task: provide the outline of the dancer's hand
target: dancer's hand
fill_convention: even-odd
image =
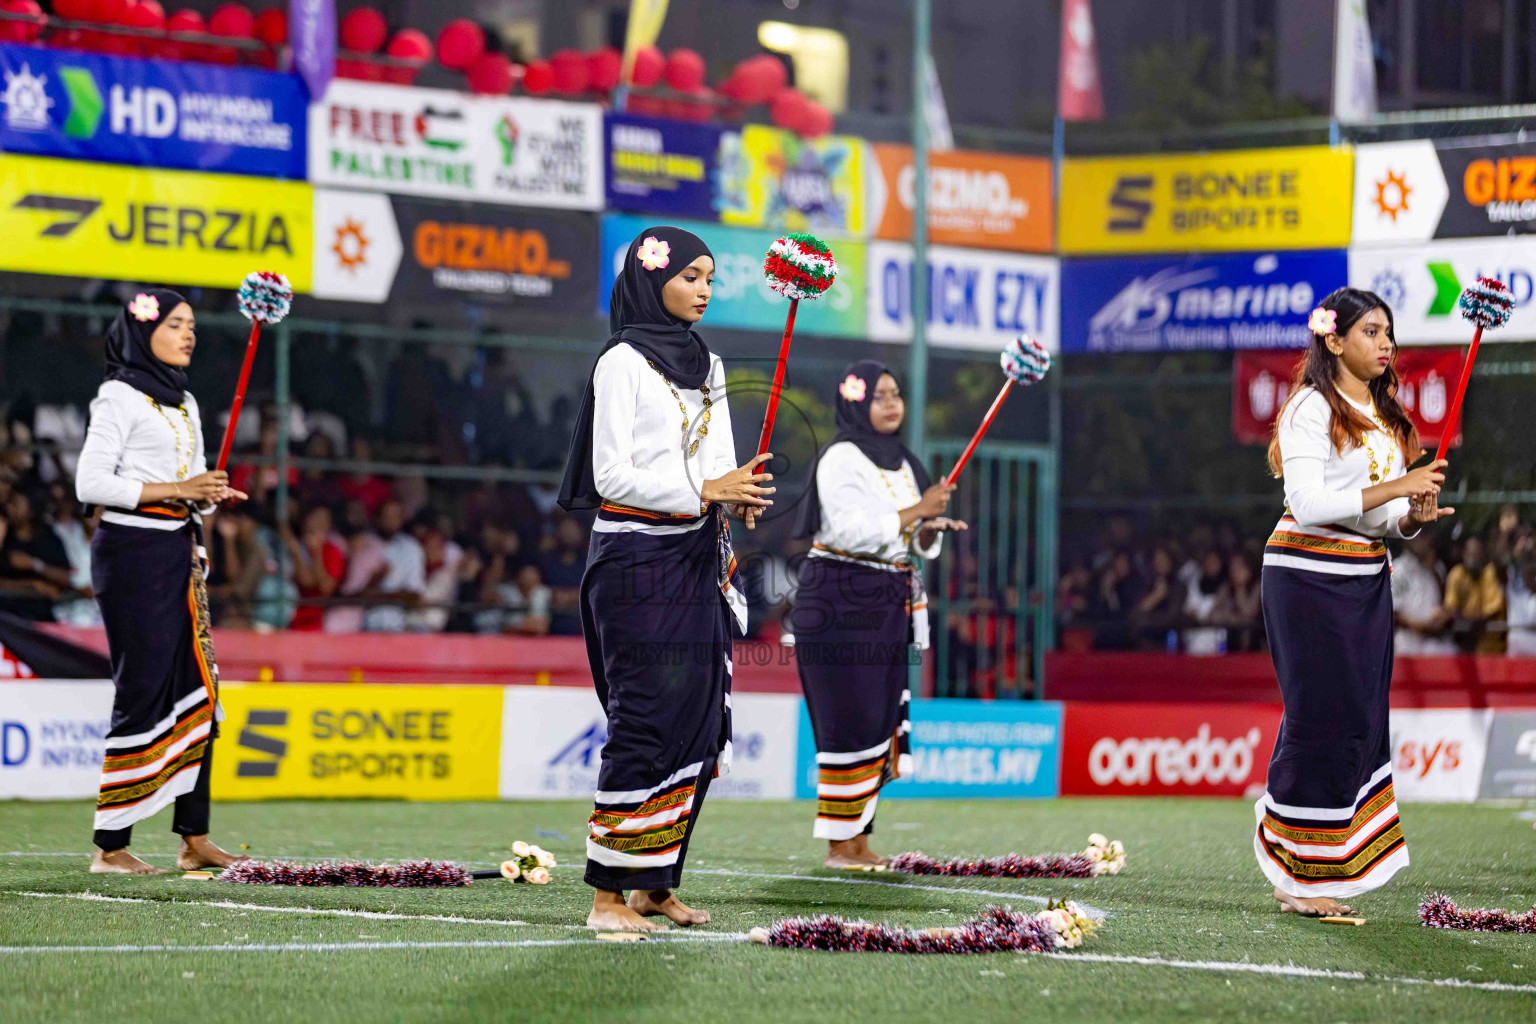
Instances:
[[[755,522],[763,512],[762,508],[742,504],[731,506],[731,513],[742,519],[748,530],[755,530]]]
[[[1436,494],[1430,494],[1423,497],[1410,499],[1410,512],[1400,524],[1406,534],[1421,526],[1432,524],[1454,513],[1454,508],[1439,508]]]
[[[963,521],[951,519],[944,517],[938,517],[923,522],[919,530],[919,547],[928,548],[933,542],[938,533],[948,531],[963,531],[968,529],[968,525]]]
[[[772,505],[772,501],[765,496],[775,493],[775,488],[760,486],[774,478],[771,473],[757,472],[763,463],[773,458],[772,453],[764,453],[755,457],[746,464],[735,469],[718,478],[704,481],[700,490],[701,499],[708,502],[718,502],[729,505],[752,506],[760,509]]]
[[[937,519],[946,511],[953,491],[956,489],[956,485],[940,482],[929,486],[918,501],[911,509],[917,519]]]
[[[1445,481],[1444,468],[1448,465],[1448,460],[1438,459],[1425,465],[1409,471],[1399,480],[1400,496],[1416,499],[1437,494]]]
[[[173,484],[175,497],[192,501],[197,504],[207,504],[217,502],[220,496],[230,491],[228,484],[228,472],[220,470],[213,470]]]

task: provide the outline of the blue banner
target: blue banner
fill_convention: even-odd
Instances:
[[[712,221],[717,215],[714,203],[721,129],[705,125],[611,113],[604,117],[607,159],[607,204],[609,208]]]
[[[305,133],[307,102],[302,82],[295,76],[256,70],[157,60],[152,61],[32,47],[0,45],[0,70],[4,83],[0,98],[0,150],[111,163],[226,172],[265,177],[303,180],[306,173]]]
[[[890,782],[882,792],[889,797],[921,798],[944,797],[1055,798],[1059,793],[1063,706],[1058,702],[931,699],[911,702],[913,775]],[[802,701],[796,773],[796,799],[814,799],[816,791],[815,741],[808,712]]]
[[[1306,319],[1319,300],[1348,281],[1346,250],[1331,249],[1177,257],[1081,259],[1061,261],[1061,352],[1093,352],[1303,348],[1309,341]]]

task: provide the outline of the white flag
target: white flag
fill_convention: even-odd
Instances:
[[[925,116],[927,125],[929,151],[948,151],[954,149],[954,141],[945,101],[933,57],[929,53],[926,63],[925,88]]]
[[[1347,123],[1367,120],[1377,113],[1377,97],[1374,63],[1374,54],[1367,14],[1365,0],[1337,0],[1334,54],[1333,90],[1333,116],[1336,121]]]

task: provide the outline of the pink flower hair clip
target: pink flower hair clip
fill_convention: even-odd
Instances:
[[[646,270],[653,271],[667,267],[670,261],[670,246],[668,242],[658,239],[653,236],[648,236],[643,241],[637,253],[638,260]]]
[[[855,403],[864,401],[867,391],[866,381],[851,374],[844,379],[839,388],[839,393],[843,399]]]
[[[1318,307],[1311,312],[1308,322],[1309,330],[1315,335],[1326,337],[1337,333],[1337,314],[1335,310]]]
[[[160,314],[160,309],[157,297],[144,293],[138,293],[130,304],[128,310],[139,322],[146,322],[156,320]]]

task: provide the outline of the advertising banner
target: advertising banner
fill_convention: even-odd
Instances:
[[[63,49],[0,45],[0,106],[0,151],[126,164],[227,172],[302,180],[306,174],[305,133],[307,98],[302,82],[293,75],[207,64],[106,56]]]
[[[698,220],[710,220],[716,217],[714,199],[722,130],[713,126],[608,112],[604,118],[607,163],[606,186],[607,208]]]
[[[865,237],[868,231],[864,199],[866,142],[852,136],[829,136],[807,141],[790,132],[762,125],[747,125],[739,132],[725,132],[721,139],[718,207],[723,223],[749,227],[764,227],[777,232],[806,231],[826,237],[828,241]]]
[[[336,80],[309,110],[309,178],[316,184],[347,186],[396,193],[556,208],[596,210],[603,206],[602,121],[598,106],[542,99],[476,96],[453,91]]]
[[[1393,708],[1389,714],[1395,792],[1399,802],[1470,802],[1477,798],[1483,774],[1491,709],[1401,709]]]
[[[456,299],[551,311],[592,308],[596,300],[598,269],[597,223],[587,214],[538,211],[485,204],[449,203],[370,193],[317,189],[314,196],[314,293],[317,297],[375,303],[394,301],[426,306]]]
[[[1156,154],[1121,157],[1069,159],[1063,163],[1059,224],[1061,253],[1068,254],[1255,250],[1345,247],[1350,241],[1352,151],[1315,146],[1190,154]]]
[[[606,719],[594,692],[587,688],[517,686],[505,688],[499,792],[503,799],[557,798],[590,799],[597,788],[600,753],[606,737]],[[710,798],[789,799],[792,794],[800,699],[792,694],[733,694],[733,745],[731,772],[711,781]]]
[[[927,273],[928,341],[937,346],[995,351],[1020,334],[1030,334],[1052,351],[1058,351],[1059,289],[1060,262],[1056,258],[934,246],[929,249]],[[868,335],[872,340],[907,341],[911,337],[913,278],[913,257],[910,245],[892,242],[871,242],[868,248]]]
[[[1063,705],[1053,702],[1006,702],[953,699],[913,700],[911,707],[913,774],[888,784],[883,792],[886,796],[916,798],[947,797],[1053,798],[1058,795]],[[814,799],[818,775],[815,760],[815,743],[808,711],[801,710],[799,756],[795,779],[796,799]]]
[[[986,249],[1050,253],[1053,248],[1052,168],[1048,158],[955,150],[929,153],[928,240],[935,244]],[[899,241],[911,239],[915,194],[912,149],[905,145],[877,143],[870,146],[873,156],[867,174],[867,216],[877,238]]]
[[[1431,239],[1503,236],[1536,232],[1536,142],[1450,138],[1360,145],[1356,148],[1353,243],[1421,243]]]
[[[1262,791],[1282,712],[1280,705],[1258,704],[1066,704],[1061,795],[1188,795],[1256,797]]]
[[[1495,277],[1509,286],[1515,303],[1511,320],[1484,340],[1501,342],[1536,339],[1536,306],[1532,303],[1536,273],[1536,239],[1521,236],[1494,240],[1442,240],[1419,246],[1379,246],[1349,249],[1349,284],[1376,292],[1393,308],[1396,339],[1403,345],[1449,342],[1468,344],[1474,328],[1461,315],[1457,305],[1462,290],[1479,276]]]
[[[1234,435],[1241,444],[1268,444],[1275,416],[1285,404],[1299,351],[1242,351],[1234,359],[1232,422]],[[1449,409],[1450,397],[1459,383],[1464,358],[1462,349],[1453,347],[1424,347],[1400,349],[1395,365],[1399,380],[1398,399],[1418,429],[1421,442],[1427,447],[1438,445]]]
[[[761,273],[764,256],[775,235],[772,231],[731,228],[716,224],[683,222],[678,225],[698,234],[710,246],[716,263],[716,275],[704,326],[759,330],[783,331],[788,301],[768,288]],[[866,244],[860,242],[841,241],[830,243],[839,267],[835,284],[819,299],[802,303],[797,313],[796,330],[825,336],[859,338],[865,337]],[[598,309],[606,317],[613,283],[627,248],[640,231],[655,224],[655,217],[631,215],[607,215],[602,220],[602,276],[598,284]]]
[[[496,800],[503,700],[501,688],[486,686],[388,686],[269,684],[229,684],[220,689],[225,712],[219,756],[214,759],[213,792],[221,799],[328,798],[371,798],[429,800]]]
[[[1061,261],[1061,344],[1065,352],[1175,351],[1266,348],[1303,349],[1310,341],[1306,318],[1319,300],[1345,283],[1348,264],[1344,250],[1123,259],[1074,259]]]
[[[1493,713],[1479,795],[1480,799],[1536,799],[1536,711],[1513,711],[1497,710]]]
[[[143,169],[71,160],[5,155],[0,160],[0,269],[17,272],[233,288],[254,268],[284,273],[298,292],[310,290],[312,199],[310,185],[229,175]]]
[[[93,796],[98,792],[106,735],[109,730],[114,692],[112,682],[68,680],[0,684],[0,799],[76,799]]]

